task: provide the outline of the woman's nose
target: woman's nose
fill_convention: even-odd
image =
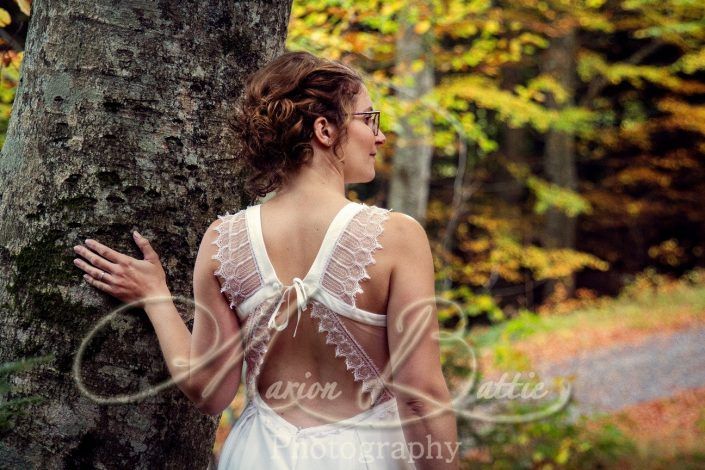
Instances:
[[[386,137],[382,131],[381,132],[381,128],[378,132],[378,135],[376,136],[375,143],[378,145],[383,145],[386,141]]]

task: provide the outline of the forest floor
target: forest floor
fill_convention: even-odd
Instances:
[[[634,441],[642,458],[649,463],[647,468],[667,468],[675,463],[681,468],[705,468],[705,331],[705,286],[675,282],[652,289],[637,290],[616,299],[595,302],[590,306],[556,316],[525,314],[495,327],[475,330],[468,340],[479,349],[479,367],[485,379],[495,378],[505,371],[536,371],[543,382],[549,382],[552,376],[572,377],[573,399],[579,412],[592,417],[594,424],[613,423]]]
[[[647,290],[613,299],[606,298],[592,301],[589,306],[565,313],[536,315],[525,313],[496,326],[475,328],[468,338],[469,342],[480,350],[481,368],[488,372],[496,368],[502,369],[513,364],[512,360],[525,360],[532,364],[564,361],[571,357],[584,355],[590,351],[614,346],[637,345],[654,335],[672,333],[705,326],[705,285],[691,286],[678,281],[652,290]],[[513,356],[496,355],[498,345],[511,345]]]

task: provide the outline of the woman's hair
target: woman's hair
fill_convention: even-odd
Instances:
[[[286,52],[247,77],[244,99],[236,108],[231,126],[242,147],[239,157],[243,160],[249,172],[245,189],[252,197],[259,197],[279,188],[293,174],[313,156],[313,149],[310,143],[313,137],[313,122],[320,116],[324,117],[337,128],[338,132],[332,143],[334,155],[339,158],[338,151],[347,137],[347,126],[351,120],[356,94],[360,92],[363,81],[358,73],[342,63],[320,58],[306,52]]]

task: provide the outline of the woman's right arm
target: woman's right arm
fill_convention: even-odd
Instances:
[[[397,397],[400,416],[407,445],[413,456],[418,457],[423,448],[423,456],[415,459],[417,469],[457,469],[459,447],[456,418],[451,405],[451,397],[441,367],[438,334],[439,330],[435,300],[434,266],[428,239],[424,229],[415,219],[400,213],[392,213],[385,225],[385,251],[389,251],[394,260],[390,282],[390,293],[387,314],[387,331],[393,387]]]

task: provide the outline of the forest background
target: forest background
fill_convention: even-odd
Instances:
[[[382,112],[381,127],[389,139],[380,152],[375,182],[348,187],[350,198],[408,213],[425,225],[433,249],[439,296],[457,302],[469,318],[466,331],[481,331],[521,319],[566,315],[637,286],[662,283],[670,276],[699,286],[705,255],[705,206],[702,202],[705,165],[705,3],[695,0],[530,0],[519,2],[479,0],[418,1],[294,1],[287,40],[287,50],[303,50],[345,63],[362,72],[376,108]],[[27,2],[16,2],[17,8],[0,9],[0,22],[5,40],[0,78],[0,145],[4,140],[22,58],[21,29],[24,23],[17,10],[30,12]],[[530,446],[528,462],[565,465],[581,453],[577,439],[566,447],[564,438],[575,429],[558,423],[559,437],[541,452]],[[439,308],[440,324],[452,329],[461,319],[456,310]],[[498,438],[495,432],[487,447],[497,455]],[[514,440],[523,434],[536,438],[530,429],[509,433]]]

